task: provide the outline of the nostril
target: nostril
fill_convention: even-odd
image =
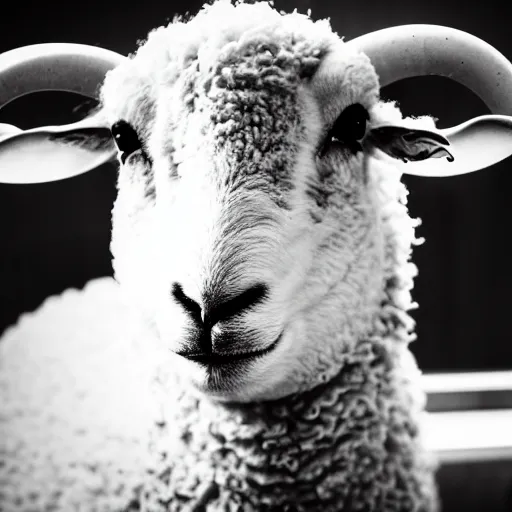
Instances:
[[[228,320],[251,309],[260,304],[267,298],[269,293],[268,286],[262,283],[258,283],[246,289],[238,294],[230,296],[226,296],[219,292],[206,292],[203,297],[203,306],[185,294],[182,287],[179,283],[173,283],[171,292],[173,297],[190,316],[196,322],[206,328],[210,329],[219,322]]]
[[[268,286],[262,283],[258,283],[235,295],[226,297],[219,294],[211,293],[206,293],[204,297],[204,323],[210,327],[221,321],[226,321],[255,307],[263,302],[268,297],[269,291]]]
[[[174,298],[183,308],[191,317],[194,321],[198,322],[202,322],[202,314],[203,314],[201,306],[195,301],[189,297],[185,294],[181,285],[177,283],[173,283],[171,293]]]

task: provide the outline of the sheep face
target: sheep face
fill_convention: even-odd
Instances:
[[[176,367],[202,391],[218,399],[243,401],[275,398],[313,386],[333,376],[350,344],[367,329],[378,303],[382,277],[382,246],[374,189],[365,154],[358,141],[372,122],[378,99],[378,80],[366,56],[349,52],[325,22],[314,22],[298,14],[282,16],[268,6],[216,4],[186,23],[178,22],[153,32],[134,57],[109,74],[103,88],[103,104],[120,150],[119,194],[113,212],[112,252],[117,280],[141,308],[163,344],[176,355]]]

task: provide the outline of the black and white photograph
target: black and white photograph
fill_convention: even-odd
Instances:
[[[224,0],[159,2],[37,2],[29,0],[2,5],[0,26],[0,512],[512,512],[512,251],[508,233],[512,220],[512,21],[505,3],[445,1]]]

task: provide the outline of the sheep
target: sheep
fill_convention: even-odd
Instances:
[[[456,169],[461,153],[457,136],[447,140],[430,117],[403,118],[397,105],[379,99],[379,85],[413,74],[436,72],[461,53],[458,33],[429,27],[415,28],[427,36],[412,38],[409,29],[398,28],[392,47],[388,30],[344,43],[325,20],[314,22],[309,15],[282,14],[266,3],[243,4],[219,0],[189,19],[179,19],[152,32],[129,59],[106,56],[94,80],[77,80],[81,59],[26,59],[35,70],[41,61],[47,75],[31,72],[24,91],[43,87],[41,81],[52,80],[55,88],[85,87],[93,97],[109,57],[112,65],[101,88],[101,106],[91,117],[110,137],[85,149],[116,148],[119,161],[118,194],[112,214],[112,252],[115,278],[102,278],[49,299],[35,312],[25,313],[0,341],[0,509],[7,511],[366,511],[437,511],[440,505],[435,480],[436,461],[425,447],[422,423],[426,399],[419,383],[420,372],[408,345],[414,338],[412,289],[416,268],[410,259],[418,221],[409,217],[402,172],[429,174],[434,169]],[[512,84],[512,65],[475,39],[464,36],[467,71],[450,67],[454,77],[475,89],[497,111],[512,110],[504,87]],[[431,64],[403,59],[400,48],[410,53],[425,51],[425,38],[436,33],[444,44],[433,44]],[[83,151],[86,141],[65,136],[52,139],[56,151],[47,160],[57,166],[60,146]],[[24,72],[7,74],[13,84],[24,81]]]

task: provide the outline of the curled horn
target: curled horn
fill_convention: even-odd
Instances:
[[[351,40],[347,44],[353,46],[367,55],[375,68],[382,86],[410,77],[433,75],[447,77],[467,87],[481,98],[494,115],[484,116],[471,120],[458,127],[438,131],[450,141],[455,162],[426,160],[403,165],[401,169],[404,173],[431,176],[444,176],[462,174],[483,168],[498,162],[512,154],[512,116],[512,83],[512,64],[495,48],[482,40],[463,31],[442,26],[417,24],[393,27],[370,33]]]
[[[121,63],[125,58],[117,53],[101,48],[87,45],[63,43],[49,43],[27,46],[9,51],[0,55],[0,108],[17,98],[30,93],[47,90],[73,92],[90,98],[97,99],[99,86],[103,81],[107,72]]]
[[[115,151],[110,141],[110,135],[99,114],[76,123],[57,127],[44,127],[23,131],[11,125],[0,124],[0,182],[11,183],[37,183],[57,180],[77,175],[99,166],[115,156]],[[114,52],[98,47],[78,44],[58,43],[32,45],[15,49],[0,55],[0,108],[20,97],[37,91],[63,91],[75,93],[94,99],[98,99],[100,88],[107,72],[122,63],[127,58]],[[86,143],[80,147],[66,143],[69,139],[82,140]],[[86,141],[92,141],[89,148]]]
[[[429,159],[401,166],[404,173],[431,176],[446,176],[466,173],[492,165],[512,154],[512,64],[493,47],[474,36],[452,28],[429,25],[406,25],[382,30],[359,37],[347,43],[368,55],[377,71],[383,86],[408,77],[427,75],[438,75],[448,77],[464,85],[477,94],[495,115],[478,117],[457,127],[437,131],[451,144],[450,150],[456,161],[436,160],[435,164]],[[121,63],[125,58],[118,54],[101,48],[74,44],[42,44],[17,49],[0,55],[0,108],[14,99],[32,92],[44,90],[56,90],[69,91],[96,98],[106,73]],[[11,125],[2,125],[0,131],[0,181],[14,183],[29,183],[50,181],[76,175],[96,167],[114,156],[113,145],[107,145],[103,151],[92,151],[63,144],[55,134],[76,136],[84,129],[86,137],[106,131],[100,119],[89,118],[83,122],[61,127],[47,127],[21,132]],[[381,139],[383,134],[390,135],[389,130],[380,132]],[[381,141],[380,149],[387,144]]]

